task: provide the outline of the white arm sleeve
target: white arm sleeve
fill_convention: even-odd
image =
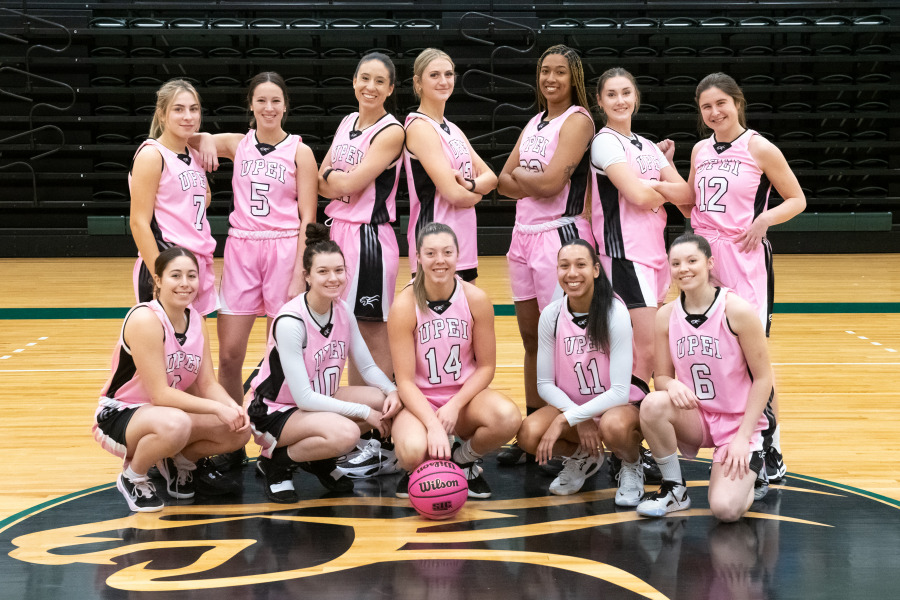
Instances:
[[[626,156],[625,151],[617,137],[610,133],[600,133],[596,135],[591,144],[591,164],[597,169],[604,171],[609,165],[626,162]]]
[[[632,372],[633,354],[633,332],[629,313],[624,304],[618,300],[614,300],[610,315],[609,331],[610,335],[610,388],[604,392],[582,405],[576,405],[565,412],[566,419],[571,426],[600,415],[610,408],[628,403]]]
[[[274,336],[284,374],[293,398],[298,407],[303,410],[318,412],[334,412],[352,419],[365,420],[370,414],[369,406],[344,401],[315,392],[309,384],[309,375],[306,369],[303,354],[303,349],[307,341],[305,324],[301,319],[289,316],[281,316],[275,320]]]
[[[555,384],[555,354],[556,336],[555,329],[561,305],[556,302],[544,310],[540,316],[538,332],[539,343],[537,359],[537,387],[539,396],[550,405],[564,413],[578,406]]]
[[[364,339],[361,334],[356,318],[348,308],[348,313],[350,328],[350,357],[366,384],[377,388],[386,395],[396,390],[394,383],[382,372],[373,359]]]

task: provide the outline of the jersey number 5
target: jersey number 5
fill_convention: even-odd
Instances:
[[[459,359],[460,345],[452,345],[448,356],[443,365],[443,372],[452,376],[454,381],[458,380],[461,374],[461,363]],[[428,378],[429,382],[435,385],[441,384],[443,375],[439,374],[436,355],[436,349],[432,346],[425,355],[428,364],[429,376]]]
[[[263,183],[251,182],[251,214],[254,216],[268,216],[270,212],[269,199],[264,193],[269,191],[270,187],[268,183]]]

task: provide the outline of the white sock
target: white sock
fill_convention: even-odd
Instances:
[[[139,478],[147,478],[147,473],[142,474],[138,474],[132,470],[130,465],[124,469],[123,473],[127,479],[132,480],[132,481]]]
[[[172,457],[175,464],[176,468],[184,470],[192,470],[196,469],[196,465],[194,462],[187,459],[179,452]]]
[[[654,457],[655,460],[659,467],[663,479],[665,480],[677,482],[681,485],[683,478],[677,453],[674,453],[666,457],[660,458]]]
[[[775,448],[781,454],[780,439],[780,424],[778,424],[773,432],[771,446]]]
[[[471,440],[466,440],[457,448],[452,457],[452,459],[458,463],[463,464],[471,463],[482,457],[482,455],[477,453],[472,449]]]

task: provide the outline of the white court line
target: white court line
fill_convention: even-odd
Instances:
[[[31,343],[27,343],[26,346],[35,346],[36,344],[36,342],[29,342]]]

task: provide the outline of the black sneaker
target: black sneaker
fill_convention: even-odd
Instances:
[[[526,463],[526,453],[516,442],[500,451],[497,455],[497,462],[503,466],[512,466]]]
[[[754,483],[754,501],[758,501],[762,499],[767,495],[769,488],[769,483],[766,468],[761,468]]]
[[[395,494],[396,497],[401,498],[408,498],[409,496],[408,490],[410,478],[410,473],[404,471],[403,475],[398,482],[397,488]]]
[[[249,460],[244,446],[235,451],[221,454],[210,457],[210,460],[218,472],[225,473],[242,468],[244,464]]]
[[[292,479],[293,471],[296,465],[286,467],[271,459],[260,456],[257,461],[256,470],[257,476],[264,477],[264,491],[269,500],[279,503],[297,503],[299,499],[294,487]]]
[[[299,467],[305,471],[315,475],[323,486],[329,491],[342,493],[351,492],[353,489],[353,481],[342,472],[337,466],[335,458],[312,461],[307,461],[299,463]]]
[[[177,499],[189,499],[194,497],[195,493],[195,487],[193,479],[195,469],[198,467],[194,464],[187,468],[178,468],[172,458],[168,457],[158,462],[157,466],[160,474],[166,483],[166,490],[170,497]]]
[[[468,497],[473,498],[485,499],[490,497],[492,493],[490,488],[483,476],[482,459],[478,459],[472,462],[464,463],[457,462],[454,458],[455,452],[461,445],[459,441],[456,441],[451,450],[451,459],[455,463],[462,469],[466,476],[468,485]]]
[[[784,464],[784,458],[775,446],[770,446],[766,451],[766,473],[769,477],[769,483],[780,483],[784,478],[787,473],[787,468]]]
[[[241,493],[242,489],[241,484],[218,471],[209,459],[205,458],[197,462],[197,469],[194,473],[194,483],[197,493],[208,496],[217,496]]]
[[[163,501],[156,493],[155,487],[146,476],[132,479],[127,478],[123,472],[119,476],[117,480],[116,486],[125,498],[130,510],[137,512],[154,512],[162,510],[165,506]]]
[[[651,485],[657,485],[662,483],[662,477],[660,469],[652,455],[650,450],[641,446],[641,462],[643,469],[645,483]]]
[[[553,456],[550,460],[539,466],[544,473],[553,477],[557,477],[564,467],[564,462],[562,456]]]

